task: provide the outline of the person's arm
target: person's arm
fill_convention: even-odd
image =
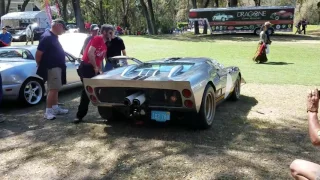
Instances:
[[[50,40],[47,40],[49,39],[45,37],[43,38],[39,41],[39,46],[38,44],[37,50],[35,56],[36,61],[37,65],[38,67],[42,58],[43,52],[44,54],[45,50],[46,52],[49,46]]]
[[[83,52],[88,44],[89,41],[91,37],[90,36],[85,39],[85,40],[82,48],[80,54],[83,55]]]
[[[122,54],[123,56],[127,56],[125,48],[123,51],[122,49]]]
[[[13,39],[11,33],[9,34],[10,40],[9,45],[10,47]]]
[[[319,93],[317,89],[314,90],[309,92],[307,100],[307,104],[308,120],[309,132],[309,136],[311,141],[314,146],[320,146],[320,127],[318,119],[318,115],[319,99]]]
[[[95,47],[91,45],[89,48],[88,53],[89,62],[91,63],[95,70],[99,68],[98,67],[96,63],[95,56],[95,52],[96,48]]]

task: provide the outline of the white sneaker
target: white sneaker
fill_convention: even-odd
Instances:
[[[68,113],[69,112],[68,109],[64,109],[60,107],[56,108],[53,108],[53,114],[56,115],[63,115]]]
[[[45,119],[50,120],[54,120],[56,118],[54,114],[52,113],[54,112],[46,112],[44,116]]]

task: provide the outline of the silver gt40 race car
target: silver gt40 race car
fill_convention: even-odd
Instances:
[[[124,56],[113,57],[112,61],[119,62],[128,61],[124,63],[115,63],[119,67],[90,79],[84,79],[84,86],[89,97],[93,105],[98,107],[98,111],[102,118],[113,121],[125,118],[144,118],[154,120],[160,122],[165,122],[177,118],[183,118],[188,120],[201,129],[206,129],[211,127],[214,119],[217,104],[227,99],[237,100],[240,99],[240,86],[243,81],[242,76],[238,67],[223,67],[223,65],[212,59],[206,58],[167,58],[143,62],[136,59]],[[127,64],[123,66],[120,64]]]

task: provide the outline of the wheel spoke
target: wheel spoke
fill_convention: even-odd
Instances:
[[[28,102],[31,102],[32,100],[33,95],[29,94],[28,98]]]
[[[34,89],[33,87],[33,91],[35,91],[39,89],[39,87],[37,85]]]

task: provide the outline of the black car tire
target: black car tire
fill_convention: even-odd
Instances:
[[[204,91],[201,104],[200,110],[194,120],[195,124],[198,129],[209,129],[212,125],[214,120],[216,108],[216,97],[214,89],[211,84],[207,84],[207,85]]]
[[[44,96],[45,92],[45,88],[42,81],[38,79],[34,78],[30,78],[26,80],[22,85],[19,92],[19,100],[23,102],[25,104],[30,106],[39,104],[42,100]],[[32,91],[33,92],[30,92],[36,100],[34,102],[30,102],[30,100],[26,99],[30,96],[27,97],[26,89],[30,88],[31,85]],[[33,89],[38,88],[35,90]]]
[[[229,99],[233,101],[238,101],[240,99],[241,85],[241,79],[242,78],[238,77],[235,83],[235,87],[232,93],[233,94],[231,94]]]

